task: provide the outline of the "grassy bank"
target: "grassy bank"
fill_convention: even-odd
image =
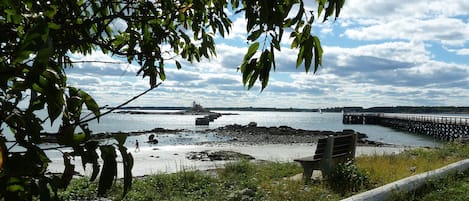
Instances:
[[[356,158],[356,164],[370,174],[373,183],[379,186],[407,177],[413,175],[439,168],[451,163],[464,159],[469,158],[469,146],[461,144],[452,143],[439,147],[441,148],[433,149],[419,148],[406,151],[399,154],[385,155],[379,155],[361,156]]]
[[[290,180],[286,178],[302,172],[301,167],[294,163],[286,163],[266,162],[254,163],[247,161],[243,161],[226,164],[225,168],[211,171],[183,171],[173,174],[161,174],[148,176],[136,179],[133,184],[132,189],[123,199],[120,195],[121,183],[118,181],[114,188],[108,194],[108,198],[115,200],[309,200],[313,197],[316,200],[336,200],[340,198],[337,194],[329,190],[322,184],[309,185],[305,186],[302,181]],[[61,193],[61,197],[66,200],[77,199],[94,199],[96,186],[95,182],[90,182],[85,178],[80,179],[75,179],[67,190]]]
[[[107,196],[110,200],[338,200],[352,194],[389,183],[405,177],[441,167],[450,163],[469,157],[469,146],[457,144],[449,144],[437,149],[426,149],[422,148],[410,150],[400,154],[380,156],[374,155],[357,157],[355,164],[342,165],[334,176],[334,182],[313,182],[306,184],[301,180],[293,180],[289,177],[302,173],[302,169],[297,163],[257,162],[242,161],[227,164],[225,168],[209,171],[183,171],[173,174],[159,174],[135,179],[131,190],[125,198],[121,197],[121,184],[119,180]],[[59,193],[64,200],[74,200],[95,199],[97,183],[83,179],[73,179],[71,186],[65,191]],[[455,187],[458,189],[467,188],[467,179],[462,179],[461,187]],[[460,181],[459,176],[442,183],[456,183],[452,181]],[[448,192],[453,192],[447,184]],[[335,189],[334,185],[343,188]],[[416,192],[414,197],[419,197]]]

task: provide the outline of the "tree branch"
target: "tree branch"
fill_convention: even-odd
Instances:
[[[90,61],[84,60],[80,60],[82,61],[72,61],[69,63],[97,63],[112,64],[129,64],[126,62],[119,62],[109,61],[105,61],[89,60]]]
[[[136,96],[135,96],[127,101],[113,108],[106,112],[88,119],[80,120],[81,121],[75,124],[78,125],[89,122],[90,121],[97,119],[100,117],[104,116],[116,110],[121,108],[126,105],[138,98],[142,96],[155,88],[156,88],[162,84],[161,82],[159,83],[153,87],[150,88]]]

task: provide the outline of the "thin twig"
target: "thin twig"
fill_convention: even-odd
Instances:
[[[43,151],[56,150],[62,153],[62,154],[65,153],[61,150],[59,149],[68,148],[72,148],[71,146],[67,146],[61,145],[63,146],[58,146],[46,148],[39,148]],[[9,150],[9,153],[23,154],[28,152],[26,151],[12,151],[10,152]]]
[[[136,96],[135,96],[127,101],[119,105],[118,106],[111,109],[106,112],[88,119],[82,120],[80,122],[76,123],[76,125],[83,124],[101,117],[110,113],[118,109],[119,109],[124,106],[138,98],[152,90],[162,84],[161,82],[159,83],[153,87],[150,88]]]
[[[127,62],[123,62],[109,61],[104,61],[88,60],[90,61],[86,60],[81,60],[79,61],[70,61],[70,63],[97,63],[112,64],[127,64]]]
[[[9,151],[19,143],[16,141],[5,141],[8,142],[14,142],[14,144],[6,150],[8,151],[6,152],[11,152]]]

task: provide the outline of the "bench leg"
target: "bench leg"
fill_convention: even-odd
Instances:
[[[303,174],[303,178],[305,182],[309,182],[311,179],[313,171],[313,167],[312,165],[308,165],[304,164],[302,165],[304,170]]]

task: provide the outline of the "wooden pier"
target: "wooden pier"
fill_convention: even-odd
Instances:
[[[413,133],[431,136],[438,139],[446,141],[462,140],[467,141],[469,138],[469,116],[454,116],[432,115],[408,114],[386,113],[343,113],[343,124],[370,124],[383,126],[407,131]]]

